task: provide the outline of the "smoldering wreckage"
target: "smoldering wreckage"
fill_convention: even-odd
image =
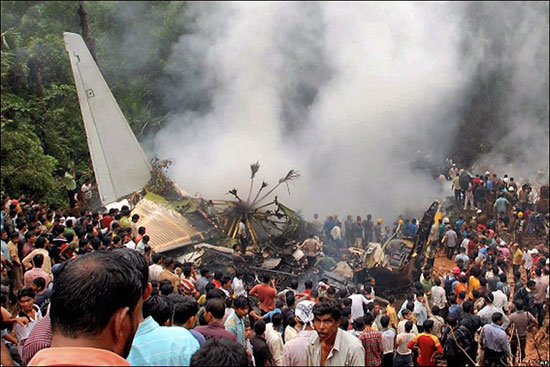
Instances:
[[[322,253],[334,260],[334,264],[327,269],[310,268],[300,245],[314,230],[314,226],[303,219],[301,215],[278,200],[277,189],[287,186],[299,177],[299,173],[292,169],[274,185],[263,182],[255,189],[254,181],[260,166],[258,162],[251,165],[250,188],[245,200],[235,188],[227,192],[233,198],[226,200],[208,200],[190,195],[168,179],[166,174],[172,160],[149,160],[139,144],[81,36],[73,33],[63,33],[74,77],[99,194],[100,205],[106,208],[119,207],[124,203],[130,206],[133,214],[140,214],[140,226],[145,226],[151,239],[149,243],[154,251],[172,256],[182,263],[191,262],[198,266],[206,265],[212,271],[234,274],[236,270],[243,271],[245,283],[257,283],[265,273],[276,279],[278,287],[289,286],[292,278],[302,283],[308,279],[314,281],[325,278],[336,288],[359,282],[364,283],[370,276],[375,278],[380,295],[409,287],[424,262],[423,256],[431,227],[436,217],[441,215],[441,205],[437,200],[425,211],[414,238],[403,238],[400,224],[396,223],[393,233],[384,243],[371,242],[365,248],[347,247],[330,240],[322,243]],[[242,254],[235,250],[240,223],[244,224],[249,242],[246,253]],[[125,147],[124,159],[119,158],[118,150],[121,145]]]

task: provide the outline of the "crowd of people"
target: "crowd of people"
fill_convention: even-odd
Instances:
[[[527,243],[522,236],[505,236],[520,225],[528,233],[533,211],[529,198],[524,207],[518,195],[518,202],[510,198],[505,211],[476,200],[473,216],[466,211],[453,222],[447,217],[435,222],[431,230],[422,271],[401,304],[392,296],[383,299],[376,295],[376,280],[370,277],[365,284],[337,286],[324,277],[319,282],[294,280],[284,289],[266,274],[255,284],[248,284],[242,279],[247,266],[230,273],[214,272],[206,266],[198,267],[152,251],[146,227],[140,225],[140,218],[126,206],[106,211],[67,210],[23,197],[16,199],[5,198],[2,203],[1,294],[2,365],[120,365],[211,366],[434,366],[444,359],[448,366],[520,364],[526,353],[526,341],[533,329],[547,327],[549,270],[547,245]],[[321,223],[317,215],[313,222],[316,230],[302,245],[311,266],[320,266],[318,257],[323,241],[337,241],[339,246],[365,247],[370,242],[384,242],[398,227],[403,236],[413,237],[417,228],[417,220],[399,220],[393,230],[382,227],[383,221],[348,217],[342,225],[335,214]],[[434,261],[445,256],[455,262],[447,274],[435,274]],[[479,181],[505,195],[511,191],[511,179],[502,187],[486,175]]]

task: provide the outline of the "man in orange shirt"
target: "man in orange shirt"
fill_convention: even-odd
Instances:
[[[275,286],[274,280],[270,279],[269,275],[264,275],[262,278],[262,283],[257,285],[252,288],[249,294],[251,296],[257,296],[260,303],[259,307],[264,314],[268,312],[274,310],[275,306],[274,298],[277,297],[277,292]],[[269,284],[271,280],[271,285]]]
[[[434,324],[433,320],[428,319],[423,322],[424,333],[419,334],[410,341],[406,346],[410,349],[419,350],[419,354],[417,360],[419,366],[436,366],[436,362],[434,357],[436,353],[443,354],[443,349],[437,337],[431,333]]]
[[[52,339],[51,348],[43,349],[32,358],[28,366],[94,366],[98,365],[127,366],[131,365],[124,359],[128,356],[142,313],[143,297],[148,289],[147,278],[144,283],[133,262],[120,252],[95,252],[80,256],[64,264],[56,277],[51,302],[50,314],[52,330]]]
[[[455,295],[457,298],[457,300],[461,291],[465,292],[465,294],[468,294],[468,280],[467,276],[463,273],[461,273],[455,289]]]

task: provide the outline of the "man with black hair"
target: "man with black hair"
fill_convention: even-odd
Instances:
[[[220,366],[230,366],[245,367],[249,366],[249,360],[245,351],[238,343],[222,338],[214,338],[207,341],[198,352],[192,356],[190,366],[193,367]]]
[[[46,283],[46,288],[50,281],[50,277],[42,268],[44,262],[44,258],[42,254],[37,254],[33,257],[32,262],[33,268],[25,272],[23,279],[25,288],[30,288],[32,283],[35,278],[39,277],[44,279]]]
[[[253,355],[256,367],[273,366],[274,364],[273,359],[265,338],[264,333],[265,335],[266,325],[263,320],[257,320],[254,324],[253,328],[255,335],[250,341],[252,345],[253,349]]]
[[[382,361],[383,354],[382,337],[381,332],[375,331],[372,327],[374,320],[374,316],[371,312],[367,312],[363,318],[365,326],[363,330],[359,335],[359,339],[361,342],[365,351],[365,366],[379,366]]]
[[[205,289],[206,285],[210,282],[209,278],[211,277],[211,273],[209,269],[203,266],[200,270],[200,275],[196,281],[195,284],[196,289],[198,290],[201,295],[205,293]]]
[[[411,340],[407,345],[408,348],[414,350],[418,350],[419,352],[417,360],[419,366],[436,366],[434,355],[437,353],[443,354],[443,349],[438,338],[431,333],[433,326],[433,321],[428,319],[424,321],[422,326],[424,331]]]
[[[129,364],[124,358],[128,356],[140,320],[143,295],[142,280],[132,263],[123,256],[113,253],[95,252],[82,256],[63,264],[62,268],[56,276],[51,302],[52,348],[40,350],[29,363],[30,366],[42,365],[49,366],[62,364],[89,365],[111,365],[128,366]]]
[[[480,338],[481,345],[484,350],[485,354],[486,365],[490,367],[495,366],[507,365],[508,364],[506,360],[511,356],[510,342],[503,326],[503,314],[499,312],[494,312],[491,317],[491,323],[484,326],[481,333]]]
[[[143,316],[146,320],[150,315],[160,326],[170,326],[172,322],[172,318],[174,310],[174,306],[171,301],[167,297],[161,296],[150,296],[143,304]]]
[[[153,253],[152,258],[152,262],[154,263],[149,266],[149,279],[152,281],[159,281],[160,274],[162,273],[163,269],[162,264],[164,256],[161,254],[157,253]]]
[[[381,366],[388,367],[393,367],[393,361],[395,345],[396,333],[393,328],[389,327],[390,321],[389,316],[385,315],[380,320],[382,328],[382,336],[383,356]]]
[[[282,322],[282,316],[280,312],[276,314],[272,315],[270,323],[266,324],[265,338],[269,348],[274,361],[274,366],[282,366],[283,349],[283,345],[282,334],[280,330]]]
[[[34,231],[29,230],[25,233],[24,238],[25,242],[21,251],[21,257],[24,258],[29,254],[35,249],[35,242],[37,238],[36,233],[35,235]]]
[[[225,329],[235,335],[236,339],[241,345],[245,346],[245,318],[248,314],[249,308],[249,303],[248,299],[244,296],[240,296],[235,299],[233,304],[234,312],[229,316],[225,322]]]
[[[201,346],[205,343],[205,339],[202,334],[193,328],[195,324],[196,316],[199,310],[199,306],[197,300],[193,297],[172,293],[168,297],[174,304],[173,327],[182,327],[188,330],[197,340]]]
[[[525,352],[527,333],[529,328],[536,324],[537,320],[531,313],[524,310],[523,300],[519,299],[513,302],[517,310],[509,316],[511,322],[514,327],[514,331],[512,332],[511,349],[512,357],[514,358],[513,363],[521,364],[522,360],[526,356]],[[518,343],[520,347],[520,358],[516,361],[516,356]]]
[[[338,303],[331,301],[324,301],[317,304],[313,307],[314,321],[314,327],[317,333],[310,339],[307,350],[308,356],[308,364],[315,366],[363,366],[365,362],[365,351],[359,339],[339,328],[339,326],[342,316],[340,307]]]
[[[169,280],[173,287],[173,292],[177,292],[180,279],[174,272],[175,266],[175,262],[174,258],[170,257],[168,257],[164,259],[163,263],[163,267],[164,269],[160,275],[158,281],[161,282],[164,280]]]
[[[412,333],[413,326],[416,327],[411,321],[406,321],[403,328],[403,332],[397,334],[395,345],[397,345],[396,352],[393,362],[393,367],[413,367],[413,357],[412,350],[407,347],[408,343],[416,337],[417,333]]]
[[[205,338],[207,340],[211,338],[226,338],[234,341],[238,341],[235,335],[225,329],[223,322],[223,318],[225,313],[225,301],[219,298],[211,298],[207,300],[205,310],[204,317],[208,325],[200,326],[194,329],[202,334]]]
[[[453,315],[449,315],[447,318],[447,325],[444,330],[442,339],[444,354],[448,367],[459,367],[466,366],[469,361],[468,357],[462,350],[471,355],[473,336],[466,327],[460,325],[459,327],[457,318]]]
[[[195,288],[195,280],[192,276],[192,268],[189,264],[182,267],[182,273],[180,277],[179,288],[181,294],[185,296],[190,296],[198,298],[199,292]]]
[[[269,275],[262,275],[262,283],[255,286],[250,290],[249,295],[252,296],[257,296],[260,303],[260,309],[264,314],[274,309],[275,305],[274,298],[278,295],[275,286],[275,281],[271,279]]]
[[[161,296],[167,296],[174,293],[174,288],[171,282],[170,281],[165,279],[165,280],[160,281],[159,286],[159,292]]]
[[[192,354],[199,348],[199,344],[187,330],[159,325],[155,318],[163,324],[170,325],[174,307],[168,299],[155,296],[151,299],[152,286],[148,279],[148,267],[144,258],[136,252],[123,248],[111,251],[112,254],[119,255],[130,262],[139,278],[143,299],[147,300],[144,304],[138,315],[140,323],[134,338],[128,358],[129,363],[136,366],[145,365],[188,365]]]
[[[35,248],[26,256],[25,256],[21,262],[26,270],[31,267],[31,262],[34,256],[38,254],[42,255],[44,259],[43,263],[42,268],[48,275],[51,275],[51,259],[48,251],[46,248],[48,247],[49,243],[48,239],[44,236],[39,236],[36,240],[34,244]]]

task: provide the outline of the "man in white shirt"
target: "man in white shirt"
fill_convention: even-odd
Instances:
[[[150,280],[153,280],[158,282],[160,274],[161,274],[163,270],[162,263],[163,257],[162,255],[158,253],[154,253],[152,256],[152,260],[153,264],[149,266],[149,276]]]
[[[506,312],[508,311],[508,299],[506,295],[502,291],[502,285],[500,288],[495,291],[492,292],[494,298],[493,303],[494,306],[503,310]]]
[[[283,344],[282,335],[280,329],[282,322],[282,313],[272,315],[272,323],[266,324],[265,339],[270,351],[276,366],[282,366],[283,350]]]
[[[242,279],[243,275],[243,271],[237,271],[235,277],[233,278],[232,285],[232,289],[236,297],[241,296],[241,295],[246,296],[246,292],[244,288],[244,284]]]
[[[405,326],[407,322],[407,321],[411,321],[412,312],[408,309],[403,309],[402,314],[404,319],[399,322],[398,327],[397,333],[400,334],[405,332]],[[415,334],[415,335],[418,334],[418,330],[416,325],[413,322],[413,326],[411,332]]]
[[[440,310],[446,307],[446,295],[445,291],[443,287],[441,287],[441,279],[436,277],[434,281],[435,285],[431,288],[431,294],[432,306],[438,306]]]
[[[375,301],[368,299],[361,294],[357,292],[358,291],[354,288],[350,289],[350,290],[352,294],[348,298],[352,299],[351,312],[351,321],[353,321],[358,318],[364,316],[363,304],[367,305],[368,304]]]

